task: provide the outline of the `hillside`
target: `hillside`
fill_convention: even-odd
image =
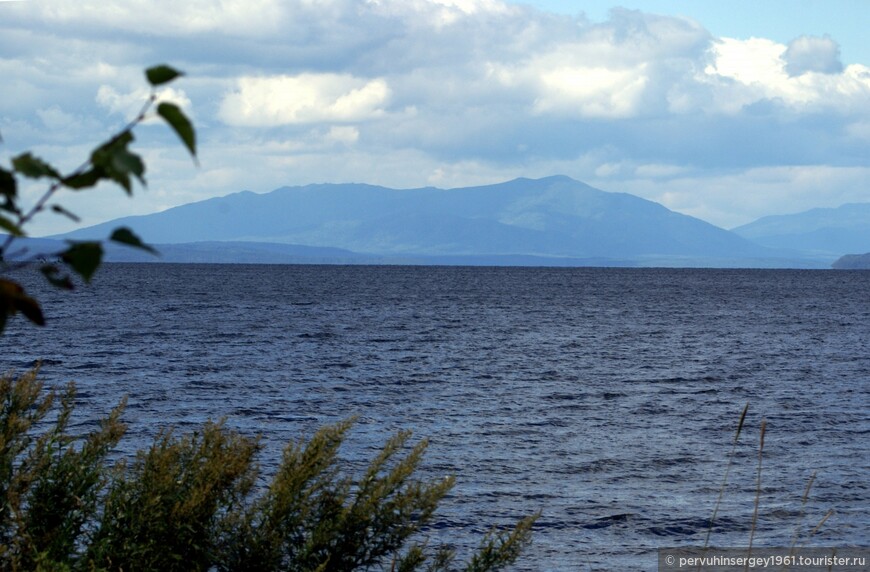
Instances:
[[[855,254],[845,255],[836,260],[832,265],[833,268],[843,270],[865,270],[870,269],[870,253],[863,254]]]
[[[870,203],[853,203],[834,208],[818,208],[796,214],[764,217],[751,223],[732,229],[738,235],[770,248],[791,249],[828,257],[832,261],[843,254],[870,251]]]
[[[130,226],[150,243],[255,242],[335,248],[376,256],[471,257],[530,257],[611,260],[634,264],[654,260],[667,265],[738,265],[738,261],[754,261],[775,258],[777,253],[695,218],[670,211],[661,205],[629,194],[605,192],[566,177],[558,176],[536,180],[518,179],[500,184],[446,190],[434,188],[399,190],[360,184],[313,185],[282,188],[266,194],[242,192],[173,208],[160,213],[119,219],[56,237],[81,239],[104,237],[118,225]]]

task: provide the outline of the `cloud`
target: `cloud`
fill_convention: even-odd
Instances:
[[[783,55],[786,65],[786,71],[791,76],[798,76],[808,72],[816,72],[826,74],[837,74],[843,71],[843,66],[840,60],[840,49],[838,44],[828,36],[821,37],[801,36],[790,42]]]
[[[610,21],[602,24],[577,26],[572,30],[559,30],[561,34],[518,62],[506,60],[491,64],[493,77],[509,88],[527,91],[531,96],[529,109],[533,114],[593,118],[626,118],[658,112],[665,107],[673,87],[696,69],[698,60],[703,58],[711,38],[707,32],[690,20],[649,15],[640,12],[619,9],[612,12]]]
[[[111,113],[118,114],[129,119],[134,118],[136,114],[150,98],[151,93],[149,88],[142,87],[126,92],[121,92],[109,85],[104,84],[97,89],[96,102]],[[184,90],[167,86],[159,91],[157,101],[174,103],[185,110],[186,114],[191,115],[192,104]]]
[[[678,165],[656,164],[645,164],[635,167],[635,175],[641,178],[673,178],[678,175],[682,174],[687,171],[686,167]]]
[[[57,26],[85,27],[93,33],[99,30],[123,30],[138,33],[146,31],[157,36],[171,36],[217,32],[233,35],[250,35],[279,30],[286,12],[279,0],[188,0],[184,2],[174,2],[166,0],[128,0],[121,4],[108,5],[98,0],[82,0],[72,3],[61,0],[42,0],[38,2],[22,3],[22,11],[46,25]]]
[[[324,122],[354,122],[368,120],[384,114],[391,90],[383,79],[368,80],[343,74],[302,74],[297,76],[245,77],[238,80],[237,89],[225,96],[220,108],[220,117],[226,124],[237,126],[264,127],[290,124]]]
[[[809,112],[830,111],[848,113],[857,110],[867,111],[867,102],[870,95],[870,67],[854,64],[836,73],[830,52],[831,44],[825,39],[802,37],[786,46],[767,39],[753,38],[746,40],[721,38],[712,49],[713,60],[698,78],[699,84],[708,86],[714,103],[712,111],[737,113],[758,102],[773,101],[787,108]],[[799,67],[799,74],[794,73]]]
[[[550,70],[540,75],[540,95],[536,100],[533,108],[536,113],[550,113],[609,118],[629,117],[635,114],[644,94],[648,79],[645,75],[643,65],[637,68],[624,70],[612,70],[605,68],[570,67]]]
[[[600,180],[591,182],[609,190],[626,192],[659,202],[670,208],[717,224],[725,228],[732,228],[751,222],[764,215],[791,214],[819,207],[836,207],[846,203],[867,201],[865,189],[870,176],[870,167],[792,166],[773,166],[717,173],[695,170],[689,170],[668,179],[646,179]]]
[[[9,152],[36,146],[45,157],[85,150],[135,115],[150,92],[141,69],[163,61],[188,72],[164,95],[182,104],[196,122],[201,168],[194,171],[168,130],[148,127],[136,143],[149,153],[149,193],[137,198],[135,207],[157,208],[246,188],[263,192],[285,184],[353,180],[401,187],[479,184],[512,178],[564,173],[611,190],[633,190],[719,222],[765,214],[789,197],[789,177],[761,184],[760,173],[799,168],[832,176],[845,197],[847,184],[867,189],[866,154],[870,121],[870,66],[842,61],[833,37],[800,36],[787,45],[765,38],[716,38],[698,21],[617,8],[605,22],[541,12],[527,6],[496,0],[161,0],[4,2],[0,19],[0,74],[9,97],[0,98],[0,126]]]

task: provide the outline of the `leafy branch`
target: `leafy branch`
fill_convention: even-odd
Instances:
[[[147,119],[156,105],[156,115],[163,119],[176,134],[196,162],[196,137],[193,125],[177,105],[167,102],[158,102],[158,88],[171,82],[183,74],[170,66],[161,65],[145,69],[145,76],[151,87],[150,95],[135,118],[113,136],[93,149],[89,157],[78,168],[65,175],[49,163],[27,151],[11,159],[11,168],[0,167],[0,231],[8,232],[0,245],[0,264],[5,274],[12,267],[7,260],[11,248],[17,239],[26,237],[25,227],[39,214],[48,210],[79,223],[78,216],[52,200],[61,190],[80,191],[91,188],[104,180],[120,186],[128,195],[132,195],[134,179],[145,185],[145,164],[141,157],[129,148],[135,140],[133,130]],[[40,271],[51,284],[62,289],[73,289],[72,273],[77,275],[88,283],[102,262],[103,254],[102,241],[67,241],[69,247],[51,256],[56,261],[41,263]],[[45,321],[38,302],[26,294],[22,285],[5,277],[0,277],[0,333],[4,329],[7,319],[19,312],[35,324],[43,325]],[[28,210],[20,205],[18,177],[49,180],[48,188]],[[155,253],[154,249],[145,243],[128,228],[122,227],[117,229],[108,237],[109,241]]]

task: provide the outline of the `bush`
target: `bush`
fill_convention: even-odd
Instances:
[[[110,455],[126,431],[121,419],[124,403],[119,404],[90,434],[75,438],[68,431],[76,389],[71,383],[61,395],[44,391],[35,370],[17,377],[6,375],[0,381],[0,566],[4,570],[155,570],[348,571],[375,568],[399,571],[498,570],[514,561],[529,542],[533,517],[525,518],[509,533],[492,533],[484,538],[477,553],[463,566],[458,566],[450,548],[429,549],[422,536],[438,505],[454,484],[452,478],[427,483],[414,479],[427,445],[425,440],[410,447],[410,433],[402,431],[389,440],[358,481],[339,469],[338,451],[353,421],[322,428],[307,442],[290,443],[269,486],[257,487],[259,440],[244,436],[219,423],[207,423],[198,431],[183,436],[166,429],[130,462],[111,462]]]
[[[339,470],[338,452],[352,421],[320,429],[309,442],[290,443],[269,487],[257,487],[259,440],[238,434],[219,423],[208,423],[195,433],[179,436],[167,428],[129,463],[112,461],[110,454],[124,435],[123,402],[101,421],[98,429],[81,438],[68,433],[75,395],[74,384],[61,393],[43,391],[35,370],[15,378],[9,375],[0,378],[0,570],[40,570],[44,571],[157,570],[346,571],[376,567],[398,571],[456,569],[453,552],[445,547],[433,550],[419,540],[438,505],[454,484],[452,478],[426,483],[413,478],[428,444],[424,440],[410,447],[410,432],[394,435],[358,481]],[[131,148],[134,128],[153,115],[163,119],[195,158],[196,142],[194,127],[176,104],[158,101],[157,89],[183,75],[165,64],[145,71],[152,92],[139,115],[118,133],[96,147],[78,169],[66,174],[29,152],[14,157],[9,168],[0,167],[0,233],[0,286],[0,336],[8,319],[20,313],[36,325],[45,324],[40,304],[6,274],[19,267],[35,263],[51,285],[72,290],[74,275],[88,283],[102,262],[102,241],[68,241],[67,247],[44,260],[44,255],[20,253],[10,258],[12,244],[26,236],[25,229],[35,216],[48,211],[77,220],[76,216],[54,200],[61,191],[82,191],[106,180],[131,194],[134,180],[144,185],[145,163]],[[514,561],[529,541],[533,516],[520,521],[512,533],[487,535],[464,569],[475,572],[499,569]],[[22,206],[18,179],[46,179],[49,187],[33,206]],[[128,228],[121,227],[108,236],[109,241],[155,252]]]

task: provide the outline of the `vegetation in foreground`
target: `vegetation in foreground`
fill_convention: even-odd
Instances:
[[[208,423],[198,431],[180,436],[165,428],[147,450],[139,451],[134,460],[112,462],[112,452],[125,433],[122,402],[90,434],[78,437],[69,432],[75,394],[74,384],[61,394],[43,391],[35,370],[20,376],[0,376],[0,570],[75,571],[274,570],[326,572],[377,569],[396,571],[498,570],[514,561],[529,542],[534,516],[521,520],[511,532],[488,534],[468,562],[459,566],[450,547],[428,547],[424,529],[455,480],[451,477],[431,483],[414,478],[427,445],[425,440],[411,446],[408,431],[392,437],[358,480],[341,471],[338,450],[352,422],[322,428],[308,442],[289,443],[269,486],[260,483],[258,440],[238,433],[219,423]],[[8,319],[20,314],[39,326],[45,322],[40,304],[6,274],[18,266],[35,263],[51,285],[72,290],[74,274],[88,283],[102,262],[102,241],[68,241],[68,247],[45,260],[44,255],[10,251],[33,218],[47,211],[79,220],[55,200],[60,191],[79,192],[109,181],[131,194],[134,179],[144,185],[145,163],[131,148],[134,128],[150,117],[152,108],[175,132],[192,156],[196,154],[195,129],[177,105],[159,101],[156,89],[183,75],[169,66],[155,66],[144,73],[153,91],[137,117],[117,134],[96,147],[80,167],[67,175],[28,151],[13,158],[10,167],[0,169],[0,239],[0,335]],[[48,181],[48,189],[32,206],[24,207],[19,189],[20,177]],[[127,227],[113,231],[108,240],[154,252]]]
[[[161,570],[342,571],[374,569],[401,571],[498,570],[513,562],[529,542],[535,516],[522,519],[512,531],[489,533],[469,561],[458,565],[449,547],[430,548],[425,541],[425,528],[455,481],[451,477],[427,483],[414,478],[427,445],[426,440],[410,445],[410,433],[402,431],[389,440],[361,477],[354,480],[340,469],[338,452],[352,421],[322,428],[309,441],[288,444],[269,486],[258,485],[258,440],[241,435],[219,423],[208,423],[198,431],[180,436],[165,429],[147,450],[140,450],[132,462],[111,462],[110,454],[125,433],[122,403],[100,422],[97,430],[77,438],[69,433],[75,389],[71,383],[62,394],[44,391],[35,370],[16,377],[8,375],[0,379],[0,569],[57,571],[94,570]]]

